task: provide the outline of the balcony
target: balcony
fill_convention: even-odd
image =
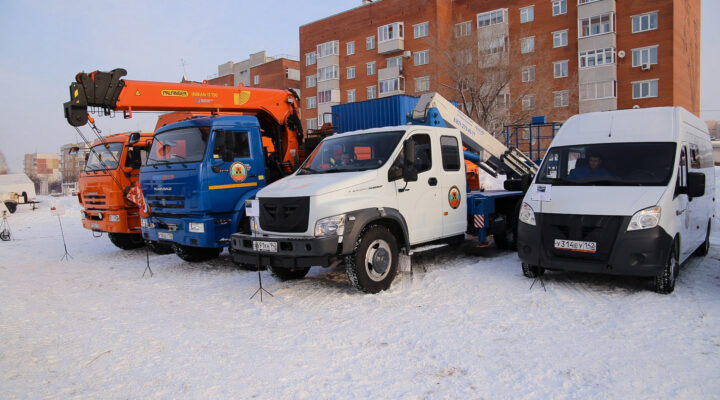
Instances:
[[[378,54],[388,54],[400,51],[404,51],[404,25],[401,21],[378,27]]]

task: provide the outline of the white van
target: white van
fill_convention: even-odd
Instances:
[[[518,251],[524,275],[532,278],[543,274],[545,270],[565,270],[624,275],[654,277],[655,290],[660,293],[672,293],[680,265],[693,253],[704,255],[708,252],[712,218],[715,207],[714,172],[711,144],[706,124],[681,107],[661,107],[582,114],[572,117],[561,128],[544,157],[541,167],[523,201],[520,212],[518,231]]]

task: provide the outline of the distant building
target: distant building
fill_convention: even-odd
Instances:
[[[77,191],[78,187],[78,177],[80,172],[84,170],[87,155],[89,152],[89,146],[84,143],[71,143],[62,146],[59,153],[60,161],[59,165],[62,183],[62,188],[63,194],[69,195]]]
[[[4,154],[1,151],[0,154],[0,175],[3,175],[8,174],[9,170]]]
[[[711,139],[714,140],[720,140],[720,121],[706,121],[710,135]]]
[[[241,84],[248,87],[258,87],[274,89],[283,89],[292,88],[300,93],[300,68],[299,61],[285,57],[270,57],[266,55],[265,50],[260,52],[251,54],[249,58],[245,60],[237,62],[230,61],[218,66],[218,76],[208,80],[208,83],[216,85],[237,86]]]
[[[50,153],[31,153],[24,156],[24,171],[27,176],[35,182],[37,194],[46,195],[51,192],[50,188],[58,184],[58,192],[61,176],[59,165],[59,158],[58,154]]]

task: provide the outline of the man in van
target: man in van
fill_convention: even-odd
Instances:
[[[578,166],[572,170],[568,176],[569,179],[579,179],[595,177],[604,177],[610,175],[606,169],[601,168],[602,160],[601,156],[597,153],[593,153],[589,156],[587,165],[582,165]]]

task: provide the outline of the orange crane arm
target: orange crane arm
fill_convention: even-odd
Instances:
[[[78,73],[70,88],[70,101],[64,104],[65,117],[72,126],[84,126],[88,121],[88,107],[100,108],[106,116],[112,111],[122,111],[126,118],[130,118],[133,111],[201,111],[215,113],[240,112],[257,116],[263,122],[269,119],[280,127],[277,140],[283,155],[283,161],[295,164],[296,156],[299,145],[302,141],[302,128],[298,114],[298,97],[294,91],[244,87],[235,87],[193,83],[178,83],[126,80],[120,79],[128,73],[123,69],[115,69],[109,72]]]

